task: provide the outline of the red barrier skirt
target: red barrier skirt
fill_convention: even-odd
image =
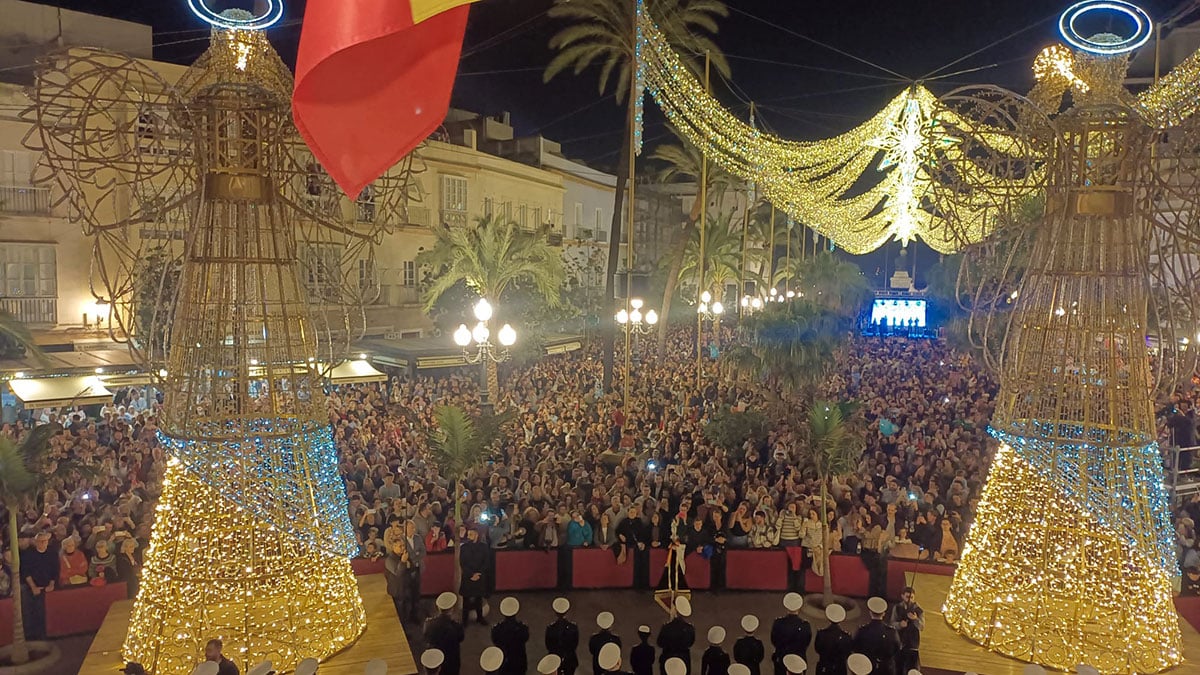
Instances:
[[[709,560],[693,552],[689,552],[685,559],[686,568],[685,573],[689,588],[693,590],[703,590],[711,587],[711,568]],[[653,548],[650,555],[650,582],[652,586],[656,585],[661,577],[666,561],[667,553],[663,548]]]
[[[114,583],[101,586],[87,586],[45,593],[47,636],[56,637],[94,632],[99,629],[112,603],[126,599],[127,591],[125,583]]]
[[[788,558],[784,551],[776,549],[729,549],[726,553],[726,588],[733,590],[786,590],[788,583]]]
[[[915,573],[930,574],[944,576],[952,576],[956,569],[956,565],[947,563],[941,563],[903,559],[889,558],[887,562],[887,588],[888,598],[892,600],[898,600],[903,589],[908,583],[908,577]]]
[[[13,635],[13,598],[0,599],[0,646],[5,646],[12,643]]]
[[[830,556],[830,569],[832,592],[836,594],[851,597],[867,597],[870,588],[868,570],[859,557],[855,555],[835,553]],[[812,569],[808,569],[805,575],[805,591],[809,593],[818,593],[823,591],[823,577],[814,573]]]
[[[624,565],[618,565],[611,550],[577,548],[572,550],[572,560],[573,566],[572,587],[577,589],[592,588],[631,588],[633,584],[633,555],[627,555]]]
[[[457,591],[454,587],[454,558],[452,550],[433,554],[427,554],[421,580],[421,594],[427,596],[449,591]]]
[[[541,589],[551,589],[557,587],[557,564],[558,550],[545,551],[497,551],[495,567],[495,590],[502,591]]]
[[[385,568],[385,563],[383,558],[375,560],[370,560],[363,558],[354,558],[350,560],[353,573],[357,576],[383,573]]]

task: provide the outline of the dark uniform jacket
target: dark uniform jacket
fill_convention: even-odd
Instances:
[[[500,675],[525,675],[528,668],[526,645],[530,637],[530,632],[527,625],[513,617],[506,617],[492,628],[491,637],[493,644],[503,652],[504,656],[503,664],[499,670]]]
[[[658,636],[657,644],[661,651],[659,658],[660,670],[667,660],[674,657],[682,659],[690,674],[690,650],[695,642],[695,628],[682,617],[677,617],[662,627]]]
[[[817,675],[846,675],[847,671],[846,660],[853,651],[853,638],[836,624],[817,631],[815,639],[815,649],[818,655]]]
[[[631,648],[629,665],[632,669],[634,675],[652,675],[656,651],[654,646],[647,641],[643,641]]]
[[[765,657],[765,648],[761,640],[751,635],[746,635],[735,642],[733,650],[733,660],[748,667],[752,675],[760,675],[760,665]]]
[[[578,666],[578,661],[576,653],[579,641],[579,630],[576,624],[563,617],[561,617],[546,627],[545,636],[545,646],[548,653],[558,655],[562,660],[560,672],[570,675]]]
[[[872,661],[873,667],[872,675],[896,675],[895,661],[900,649],[900,640],[896,630],[879,619],[873,619],[858,629],[853,640],[853,650],[863,654]]]
[[[773,624],[771,632],[771,640],[774,650],[772,656],[772,660],[775,666],[775,672],[780,675],[786,673],[786,669],[782,663],[783,657],[788,654],[796,654],[802,658],[806,657],[808,648],[812,638],[812,632],[811,625],[805,620],[796,615],[790,614],[776,619]]]
[[[701,675],[727,675],[727,671],[730,664],[730,656],[724,649],[717,645],[712,645],[706,649],[702,656],[701,671]]]
[[[599,665],[599,654],[600,650],[605,644],[614,643],[621,647],[621,643],[620,637],[606,629],[595,633],[589,640],[588,646],[592,659],[593,674],[598,675],[604,672]]]
[[[465,637],[463,626],[446,614],[441,614],[429,619],[426,623],[424,635],[428,647],[440,649],[444,655],[444,661],[440,671],[440,675],[459,675],[461,660],[461,644]]]
[[[462,577],[460,587],[460,594],[464,597],[484,597],[487,593],[487,571],[489,555],[489,548],[481,542],[468,542],[463,542],[460,554]],[[481,574],[478,580],[472,580],[471,577],[477,573]]]

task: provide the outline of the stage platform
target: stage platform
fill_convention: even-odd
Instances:
[[[920,654],[922,665],[941,670],[957,672],[974,672],[980,675],[1021,675],[1026,663],[991,652],[957,634],[945,621],[941,611],[953,577],[919,573],[908,577],[915,591],[917,599],[926,612],[925,630],[922,636]],[[1186,663],[1164,672],[1173,674],[1195,673],[1200,672],[1200,634],[1187,622],[1180,619]]]
[[[357,577],[367,616],[367,627],[362,636],[351,646],[322,663],[319,670],[321,675],[361,675],[367,662],[376,658],[384,658],[388,664],[388,675],[415,675],[417,668],[402,626],[396,615],[391,598],[387,595],[384,576],[379,574]],[[119,669],[123,666],[120,651],[125,636],[133,602],[128,600],[114,603],[92,642],[80,671],[80,675],[119,675]]]

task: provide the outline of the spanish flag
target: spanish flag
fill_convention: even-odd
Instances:
[[[308,0],[298,51],[292,109],[296,126],[315,156],[348,196],[352,197],[404,157],[441,124],[447,112],[462,45],[470,0]]]

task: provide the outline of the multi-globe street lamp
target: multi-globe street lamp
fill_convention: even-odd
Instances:
[[[624,308],[616,313],[615,318],[624,334],[625,340],[625,359],[623,383],[623,407],[625,415],[628,415],[629,395],[629,385],[631,373],[631,335],[641,335],[649,333],[658,321],[658,314],[654,309],[650,309],[643,316],[641,309],[644,303],[641,298],[631,298],[628,303],[629,309]]]
[[[480,405],[483,412],[490,415],[494,409],[489,390],[489,364],[506,361],[510,356],[509,349],[516,341],[516,332],[511,325],[506,323],[501,327],[496,336],[498,345],[491,343],[491,333],[488,324],[493,314],[493,308],[487,299],[481,299],[473,306],[473,312],[477,322],[474,328],[468,328],[466,324],[462,324],[454,331],[453,338],[456,344],[463,349],[464,359],[469,363],[481,363],[480,382]]]
[[[697,387],[701,384],[703,376],[703,357],[702,353],[703,343],[703,324],[704,320],[712,321],[719,339],[719,327],[720,317],[724,312],[724,304],[719,300],[715,300],[710,292],[706,290],[700,294],[697,314]]]

